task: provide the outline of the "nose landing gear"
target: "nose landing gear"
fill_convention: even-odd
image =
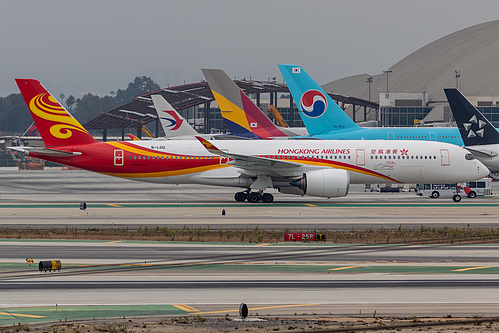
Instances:
[[[272,194],[268,193],[260,193],[264,191],[254,192],[250,192],[250,190],[246,190],[248,191],[234,193],[234,199],[239,202],[242,202],[246,200],[249,202],[254,203],[262,202],[265,203],[269,203],[273,202],[274,198]]]

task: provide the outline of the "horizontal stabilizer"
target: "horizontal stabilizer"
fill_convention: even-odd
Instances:
[[[70,152],[53,149],[49,148],[41,147],[25,147],[19,146],[17,147],[7,147],[10,148],[10,149],[26,153],[32,153],[40,155],[50,156],[63,157],[68,157],[77,156],[83,154],[80,152]]]

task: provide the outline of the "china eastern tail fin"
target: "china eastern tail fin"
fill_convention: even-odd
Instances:
[[[499,143],[499,133],[495,127],[490,122],[476,107],[471,104],[468,100],[458,89],[451,88],[449,89],[444,89],[448,101],[462,137],[465,146],[470,146],[496,144]]]
[[[310,135],[324,134],[338,130],[353,129],[360,128],[306,72],[301,66],[295,65],[278,65],[279,68],[285,80],[295,102],[300,112],[300,115]]]
[[[44,88],[38,80],[30,79],[16,79],[16,82],[26,103],[45,145],[49,147],[87,144],[97,142],[79,122]]]
[[[159,95],[152,95],[151,97],[153,101],[155,107],[166,137],[192,136],[199,135],[199,134],[166,100],[163,96]]]
[[[266,139],[276,137],[287,137],[288,135],[285,131],[274,124],[269,119],[247,96],[224,71],[217,69],[201,69],[219,106],[221,113],[230,132],[234,135],[253,138]]]

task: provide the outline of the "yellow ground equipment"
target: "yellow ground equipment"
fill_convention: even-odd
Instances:
[[[267,109],[277,121],[281,127],[289,128],[287,127],[289,127],[287,123],[286,123],[281,115],[275,106],[271,104],[270,103]]]

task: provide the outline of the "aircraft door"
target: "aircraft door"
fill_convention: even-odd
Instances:
[[[365,150],[363,149],[356,149],[356,164],[359,165],[365,165]]]
[[[429,133],[430,137],[430,141],[437,141],[437,139],[436,132],[431,132]]]
[[[115,151],[114,149],[114,165],[117,166],[123,166],[124,164],[124,152],[125,151],[116,149]]]
[[[394,132],[389,132],[387,133],[388,137],[388,140],[394,140]]]
[[[441,165],[444,166],[449,166],[450,164],[450,160],[449,151],[446,149],[441,149],[440,151],[441,161]]]

